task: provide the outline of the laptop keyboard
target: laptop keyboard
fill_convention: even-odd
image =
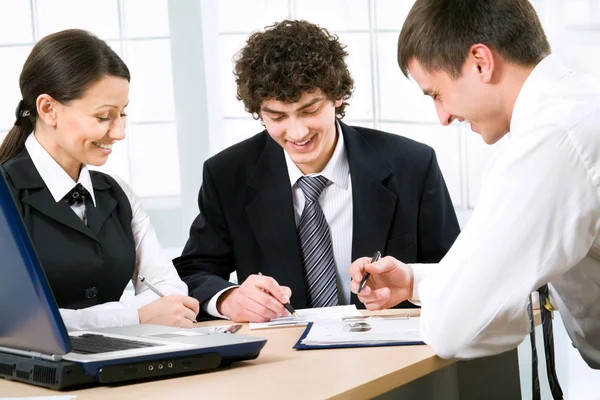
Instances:
[[[70,340],[72,344],[72,352],[82,354],[95,354],[112,352],[126,350],[145,348],[158,346],[162,346],[162,344],[149,343],[105,336],[96,334],[84,334],[80,336],[70,336]]]

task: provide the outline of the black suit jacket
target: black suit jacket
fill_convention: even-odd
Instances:
[[[59,308],[80,309],[119,300],[134,271],[136,261],[135,244],[131,226],[132,212],[128,198],[116,181],[108,175],[95,171],[90,172],[96,204],[86,203],[87,225],[77,216],[65,201],[56,202],[32,161],[26,149],[0,166],[0,171],[4,176],[11,191]]]
[[[272,277],[280,284],[292,289],[291,305],[296,308],[306,308],[307,300],[292,200],[292,190],[284,156],[284,150],[264,131],[223,151],[205,162],[199,198],[200,213],[191,226],[189,239],[180,257],[173,260],[182,279],[188,284],[190,295],[202,302],[207,301],[219,291],[231,285],[228,281],[231,272],[236,271],[240,284],[250,275],[258,273]],[[459,227],[452,203],[437,163],[433,148],[397,135],[360,127],[351,127],[341,123],[352,181],[353,219],[352,260],[365,256],[370,256],[377,250],[408,263],[437,263],[450,248],[459,233]],[[351,303],[362,305],[352,293]]]

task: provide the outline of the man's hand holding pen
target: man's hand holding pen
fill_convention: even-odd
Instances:
[[[273,278],[260,275],[250,275],[240,286],[232,289],[222,294],[217,303],[217,310],[222,314],[228,317],[233,321],[238,322],[265,322],[275,318],[289,314],[284,305],[288,303],[292,293],[290,288],[285,286],[280,286]]]
[[[366,305],[367,310],[377,310],[390,308],[411,297],[413,290],[413,284],[414,280],[412,268],[408,265],[401,262],[390,256],[386,256],[371,264],[372,259],[368,257],[363,257],[358,259],[351,264],[349,271],[352,278],[350,288],[353,293],[357,293],[359,300]],[[359,294],[359,287],[366,273],[371,274]]]

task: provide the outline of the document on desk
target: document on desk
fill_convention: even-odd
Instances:
[[[150,334],[146,335],[141,335],[140,337],[167,339],[185,337],[192,337],[212,334],[219,333],[227,334],[231,334],[235,333],[242,328],[242,324],[230,324],[226,325],[222,325],[202,327],[186,329],[179,329],[168,332]]]
[[[308,309],[297,309],[296,312],[299,318],[297,319],[293,316],[280,317],[264,323],[255,323],[251,322],[249,325],[249,330],[267,329],[298,326],[306,326],[309,322],[322,321],[341,321],[342,317],[361,317],[362,313],[357,309],[355,305],[327,307]]]
[[[391,344],[421,344],[422,340],[420,332],[420,318],[403,315],[396,316],[373,316],[365,318],[346,318],[342,321],[315,321],[300,342],[303,345],[316,347],[321,346],[326,347],[349,346],[347,347],[366,345],[371,346]]]

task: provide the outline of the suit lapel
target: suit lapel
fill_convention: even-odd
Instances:
[[[290,287],[293,293],[292,304],[297,308],[303,308],[307,306],[303,272],[295,222],[291,186],[282,148],[268,136],[264,151],[247,183],[252,188],[257,191],[257,195],[249,202],[245,209],[249,222],[265,260],[263,273],[277,279],[279,283]]]
[[[56,203],[56,202],[46,187],[36,192],[31,192],[23,197],[22,200],[24,203],[29,205],[48,217],[54,220],[94,239],[96,239],[95,235],[90,230],[75,213],[66,202],[62,201]]]
[[[342,129],[350,169],[352,185],[353,215],[352,261],[365,256],[371,257],[375,251],[384,249],[394,214],[397,198],[395,194],[385,187],[384,183],[392,173],[391,167],[365,140],[356,130],[340,122]],[[351,303],[360,304],[355,294],[351,295]]]
[[[5,164],[5,168],[13,183],[16,189],[23,192],[21,199],[22,202],[30,206],[46,216],[95,240],[96,236],[92,230],[82,222],[66,202],[61,201],[57,203],[43,181],[31,159],[28,152],[25,150],[8,163]],[[94,207],[88,207],[88,214],[89,210]]]
[[[118,202],[110,195],[109,189],[111,187],[103,180],[100,177],[97,173],[91,172],[90,174],[94,191],[96,206],[89,204],[87,207],[87,221],[89,229],[96,235],[98,234],[104,223],[116,207]]]

